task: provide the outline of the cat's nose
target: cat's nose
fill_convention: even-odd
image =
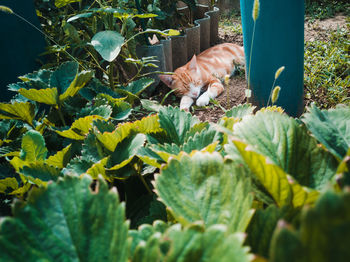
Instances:
[[[199,93],[198,95],[198,92],[192,92],[192,94],[194,97],[198,97]]]

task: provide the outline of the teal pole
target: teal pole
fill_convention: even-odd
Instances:
[[[282,107],[290,115],[296,117],[301,115],[304,109],[303,96],[303,85],[304,43],[304,13],[305,7],[304,0],[260,0],[260,10],[255,29],[254,40],[252,39],[253,34],[254,22],[252,14],[254,0],[240,0],[244,45],[246,60],[246,76],[248,77],[249,68],[250,66],[250,87],[252,91],[252,96],[249,101],[260,108],[267,105],[274,80],[276,70],[285,65],[285,69],[281,74],[277,80],[275,85],[281,87],[279,98],[275,104]],[[253,41],[253,47],[252,54],[250,54],[252,41]]]
[[[39,60],[39,55],[45,51],[46,42],[44,36],[35,29],[14,15],[3,12],[0,11],[0,37],[1,35],[0,48],[1,52],[0,59],[0,102],[9,101],[15,93],[7,90],[7,85],[12,83],[21,82],[17,77],[34,71],[39,69],[42,64],[36,61]],[[8,7],[18,14],[26,19],[31,23],[40,28],[39,20],[37,16],[34,4],[34,0],[1,0],[0,4]]]

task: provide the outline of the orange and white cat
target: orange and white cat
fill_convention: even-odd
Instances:
[[[224,91],[224,87],[219,78],[223,79],[227,75],[231,75],[235,68],[236,64],[244,65],[244,52],[243,47],[230,43],[223,43],[210,48],[199,54],[198,56],[194,55],[192,59],[185,65],[176,69],[173,75],[159,75],[160,79],[169,87],[175,90],[175,92],[178,96],[182,96],[180,104],[180,109],[189,110],[195,99],[197,99],[196,104],[199,106],[204,106],[209,104],[209,100],[214,98],[221,94]],[[201,89],[207,86],[207,90],[201,95]]]

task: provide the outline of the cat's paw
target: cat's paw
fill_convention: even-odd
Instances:
[[[199,97],[196,102],[196,105],[199,106],[205,106],[209,104],[209,100],[210,100],[208,95],[209,94],[205,93]]]

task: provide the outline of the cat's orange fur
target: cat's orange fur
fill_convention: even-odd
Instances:
[[[192,59],[185,65],[176,69],[173,75],[159,75],[160,79],[168,86],[172,89],[175,89],[176,94],[182,97],[180,104],[180,109],[188,110],[194,101],[194,99],[197,99],[196,104],[199,106],[203,106],[208,104],[210,99],[214,98],[222,93],[224,89],[220,79],[233,72],[236,64],[244,65],[244,52],[243,47],[230,43],[225,43],[214,46],[208,49],[196,56],[194,55]],[[202,94],[197,100],[203,87],[207,87],[207,91]]]

